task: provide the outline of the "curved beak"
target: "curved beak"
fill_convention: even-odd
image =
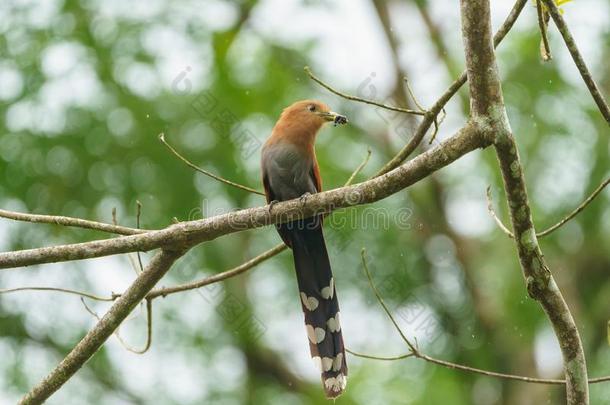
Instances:
[[[348,123],[348,119],[345,116],[332,111],[328,112],[319,112],[318,114],[322,117],[328,122],[332,122],[336,125],[343,125]]]

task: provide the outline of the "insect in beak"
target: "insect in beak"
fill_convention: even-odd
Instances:
[[[345,116],[332,111],[328,112],[323,112],[319,114],[326,120],[333,123],[335,126],[339,125],[343,125],[348,123],[348,119]]]

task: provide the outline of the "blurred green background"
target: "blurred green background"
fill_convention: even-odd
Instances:
[[[17,211],[64,215],[108,221],[115,206],[120,224],[135,226],[136,200],[142,201],[142,227],[158,229],[178,220],[194,219],[264,203],[261,197],[225,186],[190,170],[168,152],[156,137],[163,131],[168,141],[198,165],[233,180],[259,189],[259,150],[283,107],[301,98],[320,98],[350,118],[352,126],[325,129],[319,137],[317,152],[326,189],[341,186],[371,147],[372,159],[356,181],[364,181],[408,141],[417,120],[338,98],[314,85],[302,71],[305,65],[341,90],[395,104],[414,104],[405,94],[402,77],[407,75],[421,104],[431,105],[463,67],[457,2],[341,0],[181,1],[11,0],[0,2],[0,207]],[[495,227],[486,209],[485,188],[491,185],[499,215],[507,220],[498,166],[492,150],[475,152],[420,183],[372,207],[338,211],[325,227],[341,304],[344,335],[348,349],[381,356],[401,354],[407,350],[374,299],[360,264],[360,249],[366,246],[376,283],[408,336],[416,336],[423,352],[447,360],[506,373],[561,378],[561,355],[550,325],[539,306],[527,297],[513,242]],[[285,252],[245,274],[224,283],[154,301],[153,347],[145,355],[130,354],[113,337],[93,359],[48,402],[52,404],[325,404],[317,373],[309,358],[290,254]],[[609,175],[610,147],[607,127],[586,90],[554,26],[549,29],[554,61],[541,64],[535,8],[531,3],[498,51],[506,103],[525,167],[531,204],[539,230],[557,222]],[[610,374],[606,324],[610,316],[610,193],[607,189],[582,214],[540,243],[580,329],[591,377]],[[564,388],[505,381],[446,369],[414,359],[386,362],[349,357],[349,386],[337,404],[554,404],[564,402]],[[43,291],[0,295],[0,404],[11,404],[49,372],[95,322],[77,297]],[[136,276],[128,256],[1,271],[0,287],[49,286],[72,288],[104,295],[124,290]],[[272,227],[230,235],[191,250],[161,282],[165,286],[190,281],[231,268],[280,242]],[[579,0],[564,6],[565,16],[606,96],[610,93],[610,4],[604,0]],[[0,249],[4,251],[106,238],[105,234],[81,230],[0,220]],[[438,139],[447,138],[464,123],[469,105],[465,88],[450,103]],[[145,341],[145,314],[140,307],[121,329],[122,338],[139,348]],[[590,386],[593,404],[610,403],[610,383]],[[492,5],[494,27],[500,24],[513,4],[495,1]],[[100,315],[109,307],[106,303],[86,302]]]

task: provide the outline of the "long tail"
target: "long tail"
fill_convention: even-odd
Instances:
[[[347,380],[347,369],[345,352],[339,317],[339,306],[328,255],[319,218],[310,218],[286,224],[285,232],[289,235],[293,254],[299,290],[311,355],[314,362],[320,368],[323,387],[328,398],[337,398],[345,388]]]

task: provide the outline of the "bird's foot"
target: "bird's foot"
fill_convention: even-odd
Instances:
[[[280,201],[274,200],[273,200],[269,202],[268,207],[268,213],[271,214],[272,209],[274,205],[278,203]]]
[[[308,192],[305,193],[299,197],[299,200],[301,204],[301,206],[304,206],[309,196],[313,195],[312,194]]]

